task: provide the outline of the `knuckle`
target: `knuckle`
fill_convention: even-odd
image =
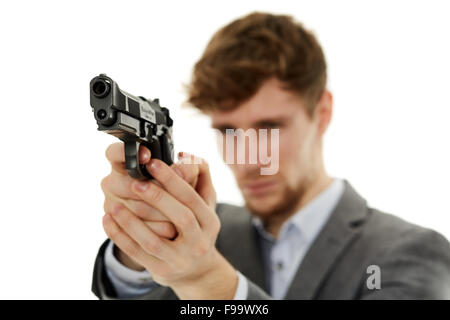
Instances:
[[[117,215],[118,217],[118,219],[122,228],[127,230],[131,229],[132,225],[132,221],[130,217],[130,216],[122,214],[120,213],[123,211],[123,207],[121,210],[120,208]]]
[[[110,203],[108,199],[106,197],[104,201],[103,208],[105,213],[109,213],[110,211]]]
[[[221,228],[221,224],[220,220],[216,217],[213,219],[212,226],[212,230],[214,235],[217,235],[219,232]]]
[[[161,250],[162,242],[159,240],[155,238],[156,239],[149,239],[145,240],[142,246],[144,250],[150,253],[158,254]]]
[[[209,251],[210,247],[210,243],[204,240],[199,242],[198,242],[195,249],[195,254],[197,257],[201,257],[205,255]]]
[[[163,193],[162,189],[153,183],[150,183],[149,185],[148,192],[149,200],[152,202],[160,202],[163,197]]]
[[[105,189],[106,191],[109,185],[109,176],[105,176],[107,177],[104,177],[101,181],[100,185],[103,192],[105,192]]]
[[[146,220],[150,221],[155,220],[158,218],[154,208],[148,205],[142,201],[133,201],[131,207],[131,211],[138,217],[144,220]]]
[[[114,243],[117,239],[119,235],[119,230],[116,230],[118,229],[112,227],[110,223],[106,222],[104,218],[103,222],[103,226],[104,230],[110,240],[111,239]]]
[[[168,184],[174,179],[176,174],[172,169],[168,170],[168,168],[161,164],[160,172],[158,178],[161,182],[164,185]]]
[[[197,200],[194,196],[195,195],[190,195],[188,196],[187,196],[184,202],[186,203],[184,204],[190,208],[196,208]]]
[[[137,211],[139,210],[138,205],[136,200],[130,199],[126,199],[124,202],[124,204],[126,204],[127,209],[134,213],[138,216],[139,216],[138,212]]]
[[[185,212],[187,213],[182,214],[180,218],[178,223],[181,228],[189,228],[193,226],[195,221],[195,219],[193,215],[189,212]]]
[[[141,201],[133,200],[128,200],[128,204],[131,211],[138,217],[142,219],[145,219],[149,217],[148,211],[148,207]]]
[[[124,252],[130,257],[135,259],[138,255],[139,248],[135,243],[131,243],[131,242],[122,247],[124,248],[121,250]]]

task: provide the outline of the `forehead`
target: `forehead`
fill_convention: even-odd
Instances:
[[[282,84],[277,78],[271,78],[265,82],[253,96],[233,110],[227,111],[214,111],[209,114],[211,118],[213,127],[223,125],[231,125],[242,128],[249,127],[256,123],[273,119],[280,119],[292,117],[294,113],[305,111],[303,99],[298,95],[282,88]]]

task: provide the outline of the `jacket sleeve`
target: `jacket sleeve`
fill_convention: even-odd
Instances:
[[[105,262],[104,264],[105,251],[110,241],[109,239],[104,242],[100,248],[95,261],[93,274],[92,287],[92,291],[99,299],[106,300],[115,300],[119,299],[115,289],[105,270]],[[178,298],[171,288],[159,285],[149,292],[141,296],[133,297],[133,299],[142,300],[178,300]],[[271,299],[271,297],[255,284],[247,278],[248,289],[247,298],[249,300],[264,300]]]
[[[446,238],[434,231],[429,229],[420,228],[411,230],[400,237],[398,242],[390,246],[391,249],[385,252],[374,264],[379,265],[381,280],[379,289],[368,289],[368,284],[364,282],[361,290],[362,294],[360,298],[369,300],[376,299],[450,299],[450,245]]]
[[[106,300],[114,300],[119,299],[117,293],[106,272],[104,260],[105,252],[110,240],[108,238],[101,246],[97,255],[94,266],[92,284],[92,291],[99,299]],[[135,299],[140,300],[159,299],[170,300],[174,300],[178,299],[174,292],[170,288],[163,286],[158,285],[156,288],[154,288],[149,292],[143,295],[132,298]]]

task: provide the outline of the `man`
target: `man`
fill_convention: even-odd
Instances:
[[[229,163],[245,200],[245,208],[216,203],[207,163],[192,164],[182,161],[170,167],[153,158],[147,149],[140,150],[141,159],[156,180],[148,182],[133,181],[124,170],[123,144],[112,144],[105,153],[112,165],[112,172],[102,182],[105,199],[104,228],[110,239],[101,246],[94,268],[93,291],[99,298],[178,299],[437,299],[450,298],[450,245],[442,235],[366,206],[366,202],[346,180],[329,177],[323,165],[322,140],[332,116],[332,95],[326,88],[326,64],[322,49],[313,35],[288,16],[254,13],[228,24],[215,34],[195,67],[189,90],[189,102],[211,117],[213,127],[227,135],[227,129],[278,129],[278,171],[271,175],[261,175],[262,163]],[[190,155],[182,154],[181,161]]]

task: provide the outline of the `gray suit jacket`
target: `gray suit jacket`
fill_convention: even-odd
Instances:
[[[366,202],[345,180],[345,190],[334,211],[305,256],[289,288],[285,299],[450,299],[450,244],[443,236],[436,232],[407,222],[396,217],[368,207]],[[251,223],[251,216],[245,208],[223,204],[219,204],[217,209],[222,225],[216,245],[218,249],[233,266],[249,279],[248,299],[270,299],[265,281],[265,273],[256,231]],[[113,299],[116,295],[114,289],[105,273],[103,259],[105,250],[109,239],[101,247],[95,263],[92,290],[100,299]],[[169,287],[159,286],[147,294],[136,299],[178,299]],[[367,267],[371,265],[379,266],[381,273],[381,289],[369,289],[367,285],[368,274]]]

